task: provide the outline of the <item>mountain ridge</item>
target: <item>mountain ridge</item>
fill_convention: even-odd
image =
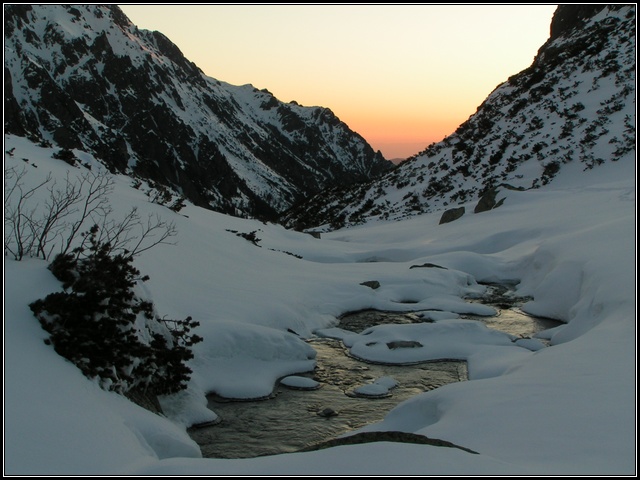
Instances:
[[[201,206],[232,215],[272,218],[304,197],[333,184],[346,184],[368,179],[393,166],[326,107],[302,107],[295,102],[283,103],[266,90],[259,90],[251,85],[234,86],[207,76],[162,33],[138,29],[116,5],[15,5],[5,5],[5,132],[28,137],[35,142],[68,150],[86,151],[101,159],[113,172],[125,173],[167,188]]]
[[[374,221],[393,221],[424,213],[450,209],[481,198],[486,193],[498,188],[529,189],[546,185],[569,163],[581,163],[584,169],[592,169],[603,163],[628,158],[635,148],[635,5],[560,5],[551,22],[551,37],[539,50],[531,66],[496,87],[469,118],[441,142],[434,143],[376,179],[350,187],[335,187],[311,197],[288,211],[280,219],[286,227],[301,230],[332,230]]]

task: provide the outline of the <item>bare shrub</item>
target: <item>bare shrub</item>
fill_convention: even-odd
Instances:
[[[45,179],[32,186],[27,186],[25,179],[28,170],[14,168],[5,169],[5,193],[4,197],[5,223],[4,243],[5,255],[11,255],[17,260],[21,260],[26,256],[48,260],[55,254],[67,254],[79,246],[85,246],[87,238],[79,232],[87,230],[94,225],[98,225],[100,234],[99,241],[110,246],[111,253],[133,257],[161,243],[172,243],[168,240],[177,234],[174,223],[163,221],[158,215],[150,215],[144,220],[134,206],[122,219],[115,219],[108,198],[114,187],[113,178],[106,172],[95,173],[88,171],[73,179],[68,173],[61,185],[49,174]]]

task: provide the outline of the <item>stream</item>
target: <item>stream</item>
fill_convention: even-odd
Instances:
[[[408,365],[389,365],[368,363],[349,356],[341,341],[329,338],[314,338],[307,340],[317,352],[317,367],[311,372],[297,374],[296,378],[304,377],[310,383],[317,383],[319,387],[303,389],[279,383],[267,400],[232,401],[213,395],[208,395],[208,407],[217,413],[221,420],[218,424],[189,428],[191,439],[199,443],[204,458],[246,458],[294,452],[327,441],[364,426],[382,420],[391,409],[401,402],[418,394],[451,383],[467,380],[466,361],[434,361]],[[492,317],[462,316],[483,322],[489,327],[520,337],[528,337],[537,332],[560,325],[557,321],[531,317],[520,311],[513,300],[505,298],[506,288],[492,285],[481,303],[492,305],[499,313]],[[339,328],[359,332],[373,325],[393,323],[415,323],[423,321],[419,312],[386,312],[367,310],[344,315],[340,320]],[[379,396],[365,396],[357,394],[354,390],[377,380],[394,379],[398,385]]]

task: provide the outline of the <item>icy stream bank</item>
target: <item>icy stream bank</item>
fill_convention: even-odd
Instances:
[[[209,407],[221,417],[220,423],[207,427],[190,429],[190,435],[201,447],[204,458],[246,458],[298,451],[339,437],[366,425],[378,422],[399,403],[418,394],[451,383],[467,380],[467,363],[455,358],[445,361],[419,361],[393,365],[382,362],[365,361],[351,354],[345,346],[349,341],[325,337],[310,338],[309,343],[317,352],[317,365],[314,371],[282,379],[268,399],[248,401],[232,401],[213,395],[209,396]],[[497,315],[490,317],[465,316],[462,321],[473,319],[508,335],[506,342],[533,342],[524,348],[545,348],[540,340],[528,338],[538,332],[557,326],[558,322],[530,317],[519,310],[515,301],[504,296],[507,290],[492,285],[482,301],[496,308]],[[423,325],[430,322],[434,312],[385,312],[367,310],[344,315],[340,319],[339,330],[356,335],[372,327],[383,325]],[[405,340],[387,344],[389,349],[409,350],[420,343]]]

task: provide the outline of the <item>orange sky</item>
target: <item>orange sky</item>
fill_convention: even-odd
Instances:
[[[531,64],[540,46],[548,39],[550,23],[556,5],[257,5],[121,5],[123,12],[140,28],[160,31],[178,46],[186,57],[195,63],[209,76],[236,85],[251,84],[260,89],[266,88],[283,102],[294,100],[302,105],[327,107],[388,159],[405,158],[422,150],[431,142],[442,140],[470,116],[495,87]]]

